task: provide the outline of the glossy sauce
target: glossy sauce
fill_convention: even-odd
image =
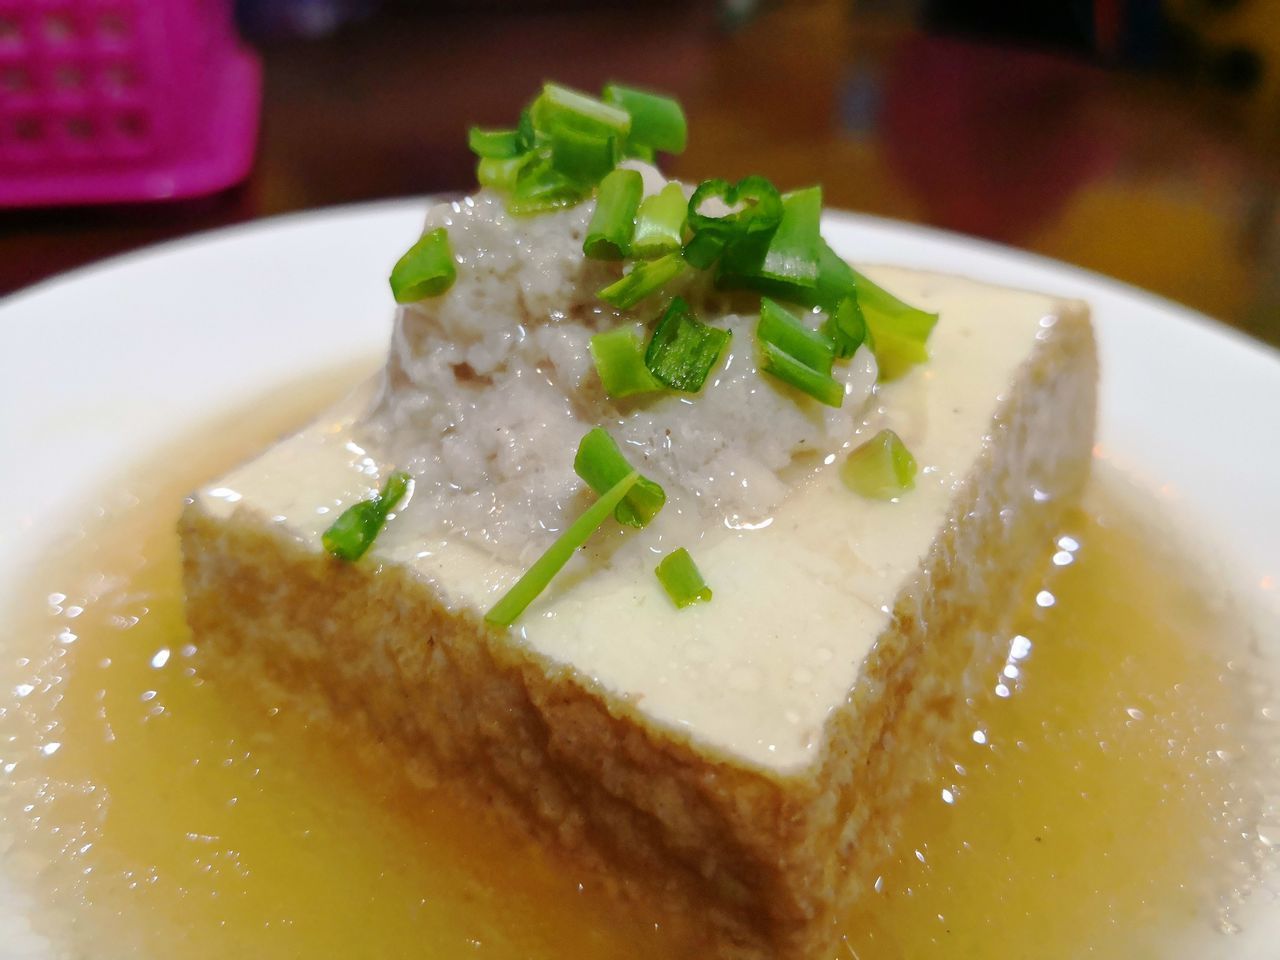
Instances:
[[[47,611],[0,655],[0,819],[14,835],[0,838],[0,868],[48,908],[33,924],[102,958],[353,957],[621,958],[702,956],[688,923],[643,904],[622,905],[565,860],[493,822],[482,802],[450,788],[424,793],[407,784],[377,746],[333,737],[301,716],[249,701],[228,684],[203,680],[201,658],[183,624],[175,522],[182,494],[267,438],[243,435],[222,455],[197,464],[170,457],[161,481],[135,487],[137,503],[90,524],[67,557],[40,573],[35,596],[47,599]],[[1221,614],[1111,501],[1095,498],[1091,514],[1071,515],[1027,599],[1005,664],[972,704],[973,720],[947,749],[950,766],[941,779],[920,789],[872,893],[846,924],[840,957],[1133,956],[1184,927],[1204,932],[1219,922],[1219,898],[1231,878],[1250,867],[1247,834],[1258,804],[1245,756],[1256,707],[1229,665],[1236,643]]]

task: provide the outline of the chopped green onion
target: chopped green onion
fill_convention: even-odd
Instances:
[[[836,358],[847,359],[852,356],[867,337],[866,323],[856,296],[849,296],[840,301],[823,326],[823,332],[833,341]]]
[[[640,160],[647,163],[652,164],[656,162],[656,154],[652,147],[628,141],[624,148],[623,155],[626,157]]]
[[[766,278],[804,286],[814,286],[818,273],[818,251],[822,195],[821,188],[816,186],[783,195],[781,219],[769,242],[759,274]]]
[[[851,267],[823,240],[818,245],[818,274],[815,284],[811,287],[769,278],[722,275],[717,277],[717,284],[729,288],[745,287],[807,306],[820,306],[834,317],[840,310],[842,302],[853,298],[865,325],[864,339],[874,350],[881,380],[890,380],[902,375],[913,365],[927,361],[926,341],[937,321],[937,315],[906,304]],[[833,337],[841,354],[851,346],[857,329],[857,317],[846,308],[845,319],[849,324],[846,338]]]
[[[874,336],[874,326],[895,326],[903,335],[923,340],[929,335],[937,321],[937,315],[909,305],[899,299],[861,273],[855,270],[823,241],[819,241],[819,274],[812,301],[799,301],[811,306],[819,306],[833,312],[842,300],[853,294]]]
[[[738,200],[738,186],[720,178],[701,181],[696,187],[687,204],[687,214],[690,227],[697,233],[706,232],[715,235],[727,236],[732,230],[732,218],[735,214],[734,207]],[[723,215],[710,215],[702,211],[703,204],[718,198],[727,209]]]
[[[508,209],[514,215],[530,215],[554,210],[580,202],[590,192],[590,185],[576,184],[555,168],[549,159],[537,159],[535,154],[530,154],[534,161],[523,165],[518,172],[507,203]]]
[[[907,304],[861,273],[849,267],[857,287],[860,303],[865,311],[874,311],[886,316],[899,317],[915,316],[918,323],[927,323],[929,331],[936,320],[936,315]]]
[[[512,196],[507,201],[507,211],[516,216],[531,216],[550,212],[574,205],[583,199],[582,195],[566,189],[548,189],[539,192]]]
[[[707,269],[722,252],[733,248],[734,257],[741,262],[763,257],[769,239],[782,217],[781,197],[774,185],[764,177],[753,175],[745,177],[732,185],[721,179],[702,181],[695,190],[688,203],[688,223],[694,235],[686,249],[686,257],[695,267]],[[703,213],[703,205],[716,198],[728,208],[728,212],[719,216]]]
[[[898,435],[891,430],[885,429],[850,453],[840,470],[842,480],[849,489],[868,498],[890,500],[913,488],[917,469],[916,461]]]
[[[596,206],[589,224],[583,248],[585,255],[594,259],[620,260],[630,252],[637,211],[643,194],[643,177],[635,170],[620,168],[613,170],[604,177],[600,184]]]
[[[632,124],[629,112],[580,92],[549,82],[530,106],[521,115],[515,131],[471,130],[471,146],[481,157],[478,173],[481,184],[504,192],[509,212],[520,216],[550,211],[582,202],[608,173],[616,167]]]
[[[814,251],[815,273],[811,276],[798,259],[794,264],[795,276],[786,276],[781,251],[775,259],[776,270],[767,276],[764,272],[764,263],[773,245],[772,238],[767,248],[748,249],[744,253],[726,257],[717,273],[716,285],[725,289],[747,289],[808,307],[819,306],[830,313],[844,297],[853,295],[854,283],[852,269],[832,251],[819,236]],[[801,209],[793,221],[798,231],[807,215]],[[793,252],[797,250],[798,244],[788,244]]]
[[[517,132],[519,139],[519,144],[522,151],[532,150],[538,143],[539,138],[533,124],[531,111],[528,107],[521,111],[517,127]]]
[[[613,439],[604,429],[597,427],[587,433],[580,442],[574,463],[575,472],[598,494],[603,494],[633,470]],[[622,524],[642,529],[657,515],[665,503],[665,490],[658,484],[642,475],[614,511],[615,519]]]
[[[672,552],[662,559],[655,569],[655,573],[664,589],[677,608],[683,608],[699,601],[707,602],[712,599],[712,593],[687,550],[682,547]]]
[[[808,328],[797,318],[774,301],[762,297],[759,324],[756,332],[761,340],[772,344],[801,363],[821,374],[830,375],[834,358],[834,345],[822,334]]]
[[[861,274],[854,271],[860,304],[863,310],[869,335],[868,339],[875,353],[881,380],[892,380],[904,374],[914,365],[927,362],[929,355],[925,344],[938,320],[938,315],[906,304]]]
[[[823,239],[819,244],[818,255],[818,274],[813,290],[813,301],[805,305],[816,305],[833,312],[841,300],[855,294],[857,285],[854,271],[845,260],[836,253]]]
[[[680,183],[671,182],[656,194],[643,199],[639,206],[631,252],[637,258],[648,259],[679,251],[682,245],[683,231],[687,215],[687,201]]]
[[[604,523],[641,477],[637,471],[631,471],[600,497],[569,526],[485,615],[486,622],[503,627],[510,626],[543,590],[598,527]]]
[[[776,228],[782,217],[781,195],[768,179],[757,175],[748,175],[732,185],[722,179],[701,181],[688,202],[688,216],[690,225],[696,232],[709,231],[732,235],[744,230],[756,232],[769,232]],[[719,216],[704,213],[702,209],[704,203],[717,198],[728,208],[727,212]]]
[[[477,165],[477,179],[482,186],[508,193],[515,188],[519,174],[534,158],[532,154],[525,154],[506,159],[492,158],[482,158]]]
[[[665,389],[663,384],[656,380],[645,365],[643,344],[632,328],[620,327],[591,337],[589,347],[596,369],[606,392],[611,397],[618,398]]]
[[[698,320],[681,297],[675,297],[657,324],[646,350],[645,364],[656,379],[675,390],[694,393],[701,390],[710,371],[720,357],[730,339],[730,332],[709,326]]]
[[[411,303],[444,293],[452,286],[456,278],[456,270],[446,228],[441,227],[424,234],[396,263],[390,275],[390,283],[395,300],[399,303]]]
[[[839,407],[843,404],[844,386],[831,376],[835,347],[824,335],[808,328],[800,320],[770,299],[762,298],[757,335],[763,354],[761,369],[830,406]]]
[[[843,385],[830,376],[811,368],[767,341],[762,341],[760,345],[763,356],[761,369],[807,394],[822,403],[832,407],[842,406],[845,391]]]
[[[779,225],[783,212],[781,197],[777,189],[767,178],[755,174],[740,179],[733,189],[732,205],[742,204],[741,208],[729,216],[735,230],[729,241],[730,246],[743,245],[750,247],[767,242]]]
[[[616,137],[572,129],[565,129],[557,133],[551,140],[551,162],[554,169],[576,184],[594,185],[616,166],[618,158]]]
[[[687,269],[687,264],[677,252],[653,261],[638,263],[631,272],[599,291],[598,297],[618,309],[629,309],[641,300],[660,289]]]
[[[603,89],[604,101],[625,110],[631,117],[630,140],[635,144],[674,154],[683,153],[687,143],[687,125],[684,113],[679,102],[671,98],[611,83]]]
[[[565,131],[574,131],[600,137],[610,137],[625,139],[630,130],[632,121],[629,113],[621,108],[604,102],[579,91],[548,82],[530,108],[530,116],[533,129],[553,140]]]
[[[868,322],[869,334],[867,339],[874,353],[877,363],[877,376],[879,381],[892,381],[906,374],[913,366],[928,362],[929,355],[923,341],[898,334],[891,329],[887,330],[880,328],[879,322]]]
[[[404,497],[409,488],[410,478],[408,473],[397,471],[389,475],[378,495],[349,506],[322,535],[322,544],[330,555],[346,561],[355,561],[362,557],[372,545],[385,524],[388,515]]]
[[[516,157],[524,151],[519,130],[507,130],[487,131],[477,127],[471,127],[468,134],[468,140],[471,151],[481,158],[490,159],[508,159]]]
[[[724,251],[727,241],[725,237],[713,232],[705,231],[693,235],[684,247],[684,257],[687,262],[698,269],[707,269],[712,266]]]
[[[820,238],[817,249],[817,275],[813,284],[796,282],[775,277],[766,277],[751,269],[749,263],[742,269],[721,269],[716,276],[717,286],[727,289],[748,289],[808,307],[818,306],[830,313],[846,298],[854,295],[855,285],[854,274],[851,267]],[[735,262],[732,267],[740,266]]]

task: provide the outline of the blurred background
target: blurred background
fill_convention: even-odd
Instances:
[[[0,0],[0,295],[91,260],[196,231],[289,211],[396,196],[472,189],[475,167],[464,137],[469,123],[508,127],[544,78],[595,91],[612,78],[681,97],[690,120],[690,147],[667,171],[687,179],[765,173],[784,189],[821,181],[829,205],[961,231],[1049,255],[1136,283],[1280,345],[1280,0],[736,0],[620,2],[357,0],[189,0],[207,21],[187,23],[180,37],[141,33],[142,10],[165,0]],[[193,126],[215,117],[202,154],[179,157],[185,177],[146,181],[168,200],[91,205],[41,194],[14,173],[53,166],[42,146],[50,116],[61,117],[58,137],[85,170],[104,142],[125,159],[145,154],[167,124]],[[191,76],[159,83],[165,104],[149,106],[145,79],[185,67]],[[231,20],[248,49],[231,56]],[[91,9],[94,39],[81,38]],[[61,104],[51,115],[41,96]]]

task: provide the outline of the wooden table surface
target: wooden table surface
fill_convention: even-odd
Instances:
[[[325,39],[277,41],[262,46],[266,81],[260,153],[247,183],[207,200],[144,207],[0,212],[0,295],[96,259],[192,232],[289,211],[384,197],[471,189],[475,167],[464,140],[468,123],[508,124],[545,77],[592,89],[613,78],[670,90],[684,101],[691,124],[690,150],[669,165],[669,173],[689,179],[763,172],[784,188],[822,182],[828,204],[975,234],[1094,269],[1163,294],[1278,344],[1280,335],[1280,83],[1243,97],[1165,77],[1092,65],[1087,59],[923,31],[900,17],[824,0],[776,5],[739,28],[727,29],[708,4],[631,4],[555,13],[455,9],[451,14],[391,10]],[[1271,73],[1280,72],[1280,39],[1276,40]]]

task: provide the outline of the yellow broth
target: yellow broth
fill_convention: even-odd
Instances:
[[[696,917],[676,918],[643,903],[622,904],[564,858],[496,822],[480,800],[453,786],[426,792],[409,784],[379,747],[335,736],[299,716],[202,676],[200,653],[183,623],[176,520],[183,493],[270,438],[261,425],[202,458],[172,458],[86,528],[65,555],[39,573],[35,595],[48,608],[0,654],[0,811],[13,843],[0,864],[44,906],[33,922],[104,957],[253,958],[342,957],[622,958],[699,956]],[[1249,856],[1239,821],[1250,805],[1240,763],[1250,706],[1228,664],[1234,637],[1194,582],[1109,500],[1096,498],[1091,512],[1070,515],[1026,599],[1004,666],[971,702],[972,716],[946,748],[949,765],[938,780],[920,788],[870,893],[846,922],[838,957],[1132,956],[1158,951],[1150,932],[1213,924],[1221,879]]]

